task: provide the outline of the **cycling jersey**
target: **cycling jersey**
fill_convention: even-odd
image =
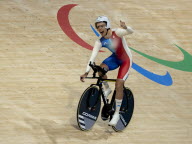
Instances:
[[[89,62],[93,63],[99,51],[102,47],[109,49],[112,53],[113,54],[103,61],[104,65],[105,63],[109,68],[109,70],[113,70],[119,67],[120,66],[117,78],[120,79],[126,80],[128,76],[129,71],[132,65],[132,55],[130,49],[129,49],[125,40],[123,36],[133,33],[133,31],[129,26],[127,29],[123,29],[119,28],[112,30],[112,34],[109,39],[104,39],[106,38],[102,37],[96,41],[93,49],[92,54],[88,63],[87,67],[86,72],[89,72],[90,70]]]

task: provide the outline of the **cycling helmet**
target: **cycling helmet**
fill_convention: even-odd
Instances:
[[[97,23],[100,22],[105,22],[107,26],[106,25],[106,29],[110,29],[111,25],[110,27],[110,22],[108,18],[105,16],[101,16],[97,17],[97,18],[95,22],[95,27]]]

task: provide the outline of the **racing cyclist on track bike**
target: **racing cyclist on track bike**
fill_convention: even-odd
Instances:
[[[115,97],[115,101],[116,109],[112,119],[110,120],[109,125],[114,127],[117,123],[120,117],[119,113],[122,102],[123,96],[123,88],[125,81],[128,77],[128,75],[132,65],[132,55],[130,50],[123,36],[134,33],[133,32],[133,28],[126,26],[125,22],[120,21],[120,28],[115,29],[111,29],[110,23],[109,19],[105,16],[100,16],[96,19],[95,24],[95,26],[98,32],[100,33],[101,37],[97,40],[96,41],[89,61],[88,62],[86,70],[84,74],[80,76],[80,79],[83,83],[85,78],[88,74],[91,68],[90,68],[89,64],[90,62],[93,64],[97,55],[99,51],[102,47],[109,49],[112,53],[112,55],[105,59],[100,65],[104,70],[110,71],[119,68],[117,79],[115,85],[116,93]],[[112,91],[109,87],[108,83],[105,80],[103,83],[105,91],[104,92],[105,97],[107,97]],[[101,78],[107,79],[107,75],[105,75]]]

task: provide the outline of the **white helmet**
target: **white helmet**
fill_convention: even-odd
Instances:
[[[108,18],[105,16],[100,16],[96,19],[95,24],[99,22],[106,22],[107,26],[106,25],[106,29],[108,29],[112,26],[110,26],[110,22]]]

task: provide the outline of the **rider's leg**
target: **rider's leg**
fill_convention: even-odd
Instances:
[[[105,90],[104,92],[106,99],[107,97],[112,91],[109,87],[109,85],[107,81],[103,81],[103,85]],[[100,67],[105,68],[108,72],[109,68],[106,64],[102,63],[101,63]],[[106,74],[101,78],[106,79],[107,79],[107,75]],[[101,73],[98,74],[101,75]]]
[[[119,65],[116,59],[116,55],[114,54],[111,55],[102,62],[100,66],[103,68],[106,68],[108,70],[113,70],[119,67]],[[103,85],[104,83],[104,88],[106,89],[110,88],[109,87],[108,83],[104,81]],[[106,79],[108,77],[106,76],[102,78]]]
[[[126,82],[122,79],[117,79],[115,86],[116,86],[116,92],[115,101],[116,109],[114,114],[113,117],[109,123],[109,125],[114,126],[116,125],[119,119],[119,113],[122,102],[123,96],[123,92],[124,82]]]
[[[126,82],[122,79],[117,79],[115,86],[116,88],[116,94],[115,98],[119,100],[122,100],[123,96],[123,90],[124,82]]]
[[[120,63],[119,63],[115,54],[112,54],[112,55],[105,59],[100,66],[103,68],[105,68],[110,71],[111,70],[113,70],[119,67]],[[103,85],[104,83],[105,93],[106,98],[112,91],[109,87],[108,83],[104,81]],[[106,76],[102,77],[106,79],[108,77]]]
[[[116,83],[116,92],[115,99],[116,109],[114,114],[113,117],[109,123],[109,125],[114,126],[116,125],[120,117],[119,112],[122,102],[123,96],[123,92],[125,80],[127,79],[129,70],[131,65],[130,61],[124,61],[121,65],[119,71]]]

